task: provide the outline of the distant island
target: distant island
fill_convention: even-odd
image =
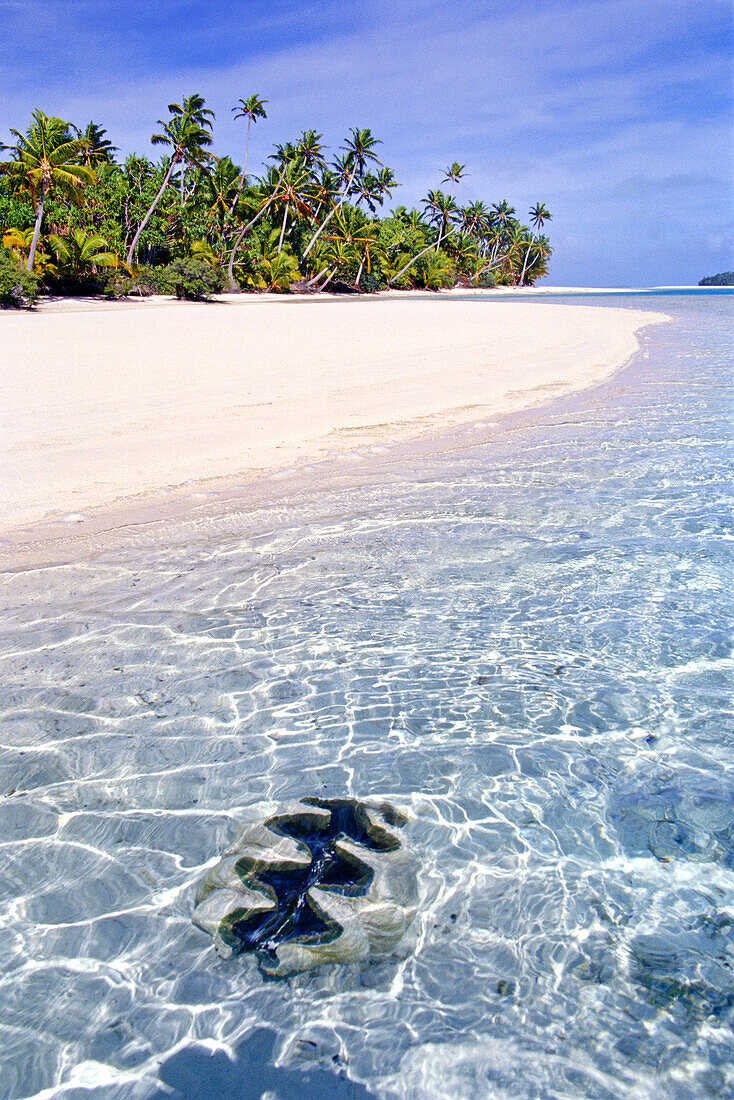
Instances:
[[[734,272],[728,271],[701,279],[698,286],[734,286]]]
[[[462,205],[451,191],[465,174],[466,166],[455,161],[442,172],[417,209],[399,205],[381,218],[376,212],[399,185],[392,170],[378,159],[379,140],[367,129],[351,129],[338,151],[330,154],[314,130],[303,131],[294,141],[276,145],[257,177],[246,174],[251,126],[266,118],[265,101],[253,94],[232,109],[242,125],[243,164],[210,152],[214,114],[195,93],[172,105],[150,140],[164,151],[158,163],[131,153],[120,163],[104,128],[91,121],[84,129],[37,110],[25,132],[14,130],[9,160],[0,161],[0,305],[31,303],[39,289],[65,294],[102,293],[115,297],[132,294],[173,293],[179,297],[203,298],[223,289],[251,291],[325,290],[341,292],[529,285],[546,274],[552,247],[541,229],[552,216],[542,201],[534,204],[524,225],[507,199],[488,205],[477,198]]]

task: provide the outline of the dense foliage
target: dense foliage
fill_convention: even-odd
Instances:
[[[717,274],[717,275],[706,277],[701,280],[698,285],[701,286],[734,286],[734,272],[729,271]]]
[[[530,211],[529,226],[521,225],[508,201],[461,205],[449,189],[465,175],[465,165],[454,162],[417,210],[399,206],[380,218],[377,212],[400,184],[378,157],[379,141],[366,129],[352,129],[336,155],[329,156],[319,134],[305,130],[295,142],[278,145],[259,177],[246,175],[251,126],[266,117],[265,102],[254,94],[232,109],[245,125],[243,166],[210,152],[214,117],[198,94],[171,105],[151,140],[166,150],[158,163],[130,154],[120,164],[102,126],[90,122],[84,130],[36,110],[26,133],[14,130],[9,160],[0,163],[0,222],[4,244],[18,266],[35,273],[44,288],[57,291],[104,289],[110,295],[174,293],[181,297],[205,298],[225,287],[247,290],[360,290],[525,285],[546,274],[551,248],[541,230],[551,215],[541,202]]]
[[[32,306],[36,300],[37,294],[37,278],[33,273],[24,271],[18,264],[14,256],[6,249],[0,247],[0,307],[6,308],[11,307],[20,308]]]

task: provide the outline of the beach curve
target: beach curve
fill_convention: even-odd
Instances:
[[[593,385],[625,363],[639,349],[637,335],[644,326],[667,319],[659,312],[582,305],[399,296],[365,298],[226,297],[209,305],[156,299],[125,303],[63,302],[44,304],[36,313],[0,315],[0,334],[6,353],[0,372],[1,439],[0,510],[2,534],[176,486],[227,476],[261,474],[368,442],[386,441],[522,408],[558,394]]]

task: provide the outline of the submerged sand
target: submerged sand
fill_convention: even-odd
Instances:
[[[209,304],[154,300],[125,303],[84,302],[48,303],[32,314],[0,313],[0,528],[4,533],[42,521],[72,515],[172,486],[226,476],[248,476],[325,455],[367,441],[387,441],[527,406],[558,393],[591,385],[621,366],[638,348],[636,334],[644,326],[664,319],[662,314],[627,309],[511,300],[459,300],[450,297],[325,299],[234,296]]]

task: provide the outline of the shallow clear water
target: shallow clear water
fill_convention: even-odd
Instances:
[[[351,487],[299,493],[238,525],[210,520],[191,540],[97,556],[81,565],[3,575],[0,789],[0,1095],[7,1097],[261,1097],[676,1097],[734,1096],[734,738],[731,704],[732,541],[729,372],[731,297],[667,294],[659,305],[675,322],[650,330],[645,355],[593,392],[456,434],[409,465],[373,456],[374,472]],[[412,811],[410,842],[421,864],[422,911],[404,957],[264,982],[250,957],[222,961],[190,920],[196,881],[244,823],[302,794],[385,798]],[[616,296],[610,304],[640,308],[641,300]]]

